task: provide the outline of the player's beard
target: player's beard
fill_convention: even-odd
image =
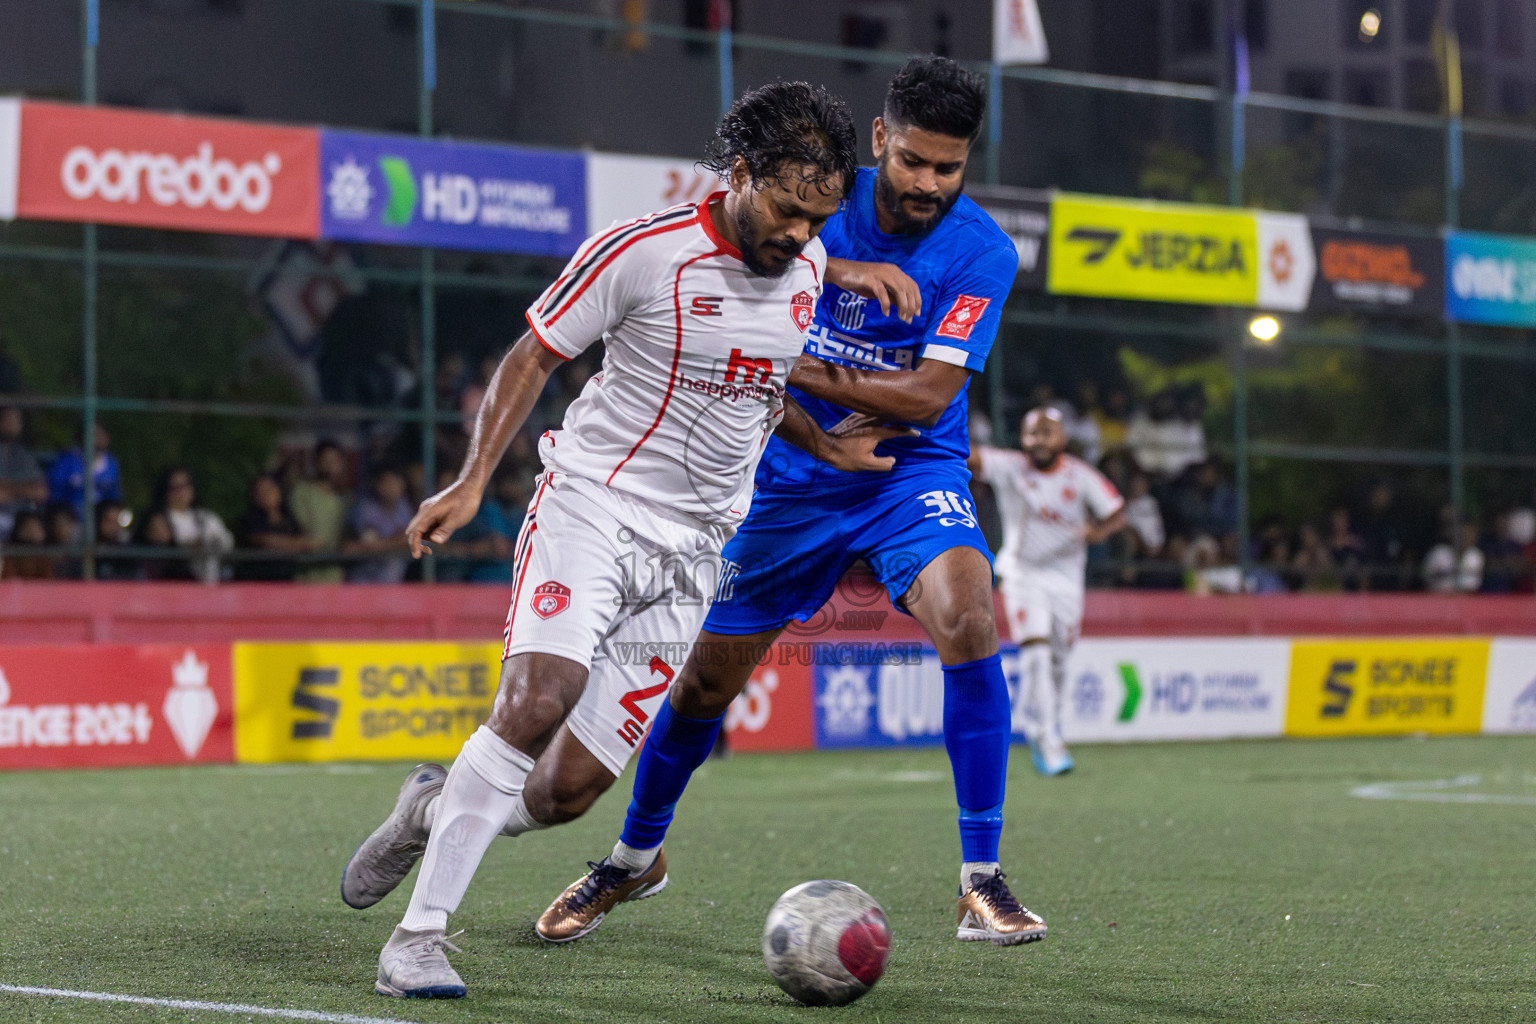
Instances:
[[[795,259],[804,248],[787,239],[775,239],[764,242],[756,224],[751,216],[749,203],[743,202],[737,208],[736,216],[738,233],[741,243],[741,258],[751,272],[760,276],[771,278],[781,277],[794,265]],[[777,267],[772,267],[763,262],[759,250],[764,244],[788,257],[784,263]]]
[[[1059,464],[1062,455],[1062,451],[1039,448],[1031,448],[1026,450],[1029,458],[1035,468],[1043,472],[1053,471]]]
[[[963,192],[963,182],[953,195],[946,196],[941,193],[898,193],[886,170],[887,156],[882,156],[878,163],[874,190],[876,203],[893,218],[897,234],[918,236],[927,234],[939,225]],[[930,201],[935,204],[934,212],[929,218],[917,219],[908,214],[902,204],[902,200]]]

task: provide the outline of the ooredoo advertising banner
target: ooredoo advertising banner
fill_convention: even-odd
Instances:
[[[1095,297],[1250,306],[1259,298],[1259,257],[1257,223],[1252,213],[1180,204],[1115,200],[1064,194],[1053,199],[1051,210],[1048,281],[1050,292]]]
[[[226,645],[47,645],[0,647],[0,769],[160,765],[232,761],[233,755],[230,647]]]
[[[725,186],[714,173],[689,160],[663,157],[592,153],[587,155],[587,222],[592,233],[597,233],[618,222],[634,219],[683,203],[698,203]]]
[[[1449,234],[1445,242],[1445,316],[1451,320],[1521,327],[1536,326],[1536,239],[1462,232]]]
[[[341,760],[452,759],[475,729],[489,717],[499,682],[502,643],[337,643],[293,644],[245,643],[235,644],[236,757],[241,762],[308,762]]]
[[[1291,648],[1288,640],[1214,639],[1086,639],[1078,643],[1069,661],[1061,708],[1063,736],[1069,742],[1103,742],[1278,737],[1284,726]]]
[[[20,101],[13,99],[0,99],[0,220],[13,220],[17,213],[17,186],[20,128]]]
[[[580,154],[357,133],[324,131],[322,137],[323,237],[337,240],[558,256],[571,255],[586,237],[586,159]]]
[[[1520,733],[1536,733],[1536,639],[1497,638],[1492,641],[1483,709],[1483,732],[1495,734]]]
[[[1484,691],[1491,643],[1486,639],[1449,638],[1443,639],[1396,638],[1375,640],[1334,639],[1300,640],[1293,643],[1290,692],[1286,717],[1286,734],[1297,736],[1337,736],[1424,733],[1476,733],[1482,728]]]
[[[30,219],[101,222],[136,226],[313,239],[319,227],[318,178],[318,131],[231,121],[48,103],[22,103],[18,214]]]
[[[1444,313],[1444,243],[1438,238],[1373,232],[1369,233],[1314,227],[1311,232],[1318,262],[1318,273],[1312,288],[1311,309],[1323,311],[1377,311],[1436,317]]]

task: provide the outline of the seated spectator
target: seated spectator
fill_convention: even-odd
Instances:
[[[1130,393],[1123,387],[1114,387],[1105,391],[1103,404],[1091,412],[1098,425],[1101,446],[1106,453],[1118,452],[1126,447],[1128,423],[1131,413]]]
[[[272,475],[261,475],[252,484],[248,508],[237,524],[237,534],[243,546],[257,551],[275,553],[305,553],[317,550],[318,546],[304,531],[289,508],[279,479]],[[236,579],[251,581],[292,581],[298,564],[288,559],[242,561],[236,566]]]
[[[1070,450],[1092,465],[1097,465],[1102,453],[1102,438],[1097,415],[1099,409],[1097,385],[1089,379],[1079,385],[1077,407],[1065,421]]]
[[[13,406],[0,408],[0,536],[8,536],[18,512],[41,507],[48,497],[47,480],[38,459],[24,444],[25,427],[22,409]]]
[[[1482,590],[1488,593],[1509,593],[1515,591],[1525,567],[1523,552],[1524,546],[1511,536],[1509,512],[1496,517],[1494,530],[1483,546],[1486,562]]]
[[[493,493],[502,514],[514,539],[521,528],[532,493],[532,478],[526,473],[515,470],[504,470],[493,477]]]
[[[1405,559],[1412,559],[1407,544],[1408,528],[1396,506],[1395,494],[1390,484],[1378,481],[1369,489],[1364,507],[1352,521],[1357,523],[1364,550],[1365,574],[1371,590],[1405,590],[1405,581],[1401,566]],[[1408,573],[1411,577],[1411,560]]]
[[[1179,391],[1171,385],[1155,395],[1147,407],[1134,413],[1127,426],[1126,442],[1139,467],[1156,477],[1169,478],[1176,477],[1189,467],[1206,459],[1203,424],[1187,422],[1180,415]]]
[[[1159,555],[1166,541],[1164,522],[1159,504],[1151,492],[1152,484],[1150,477],[1144,472],[1138,471],[1131,476],[1126,495],[1126,516],[1130,529],[1126,534],[1135,540],[1136,549],[1133,553],[1134,557],[1154,558]]]
[[[1184,556],[1187,589],[1198,596],[1243,593],[1244,581],[1241,568],[1237,563],[1235,550],[1226,550],[1228,545],[1219,543],[1211,536],[1201,536],[1189,544]],[[1235,549],[1235,542],[1230,546]]]
[[[294,518],[304,533],[313,540],[318,551],[339,551],[346,533],[350,489],[346,459],[339,445],[326,439],[318,443],[314,450],[314,476],[295,484],[290,499],[290,505]],[[295,574],[297,579],[306,582],[340,582],[345,578],[341,564],[309,565]]]
[[[175,545],[195,551],[190,562],[192,576],[203,583],[218,583],[222,576],[220,557],[234,548],[234,538],[220,517],[213,511],[196,505],[196,490],[190,471],[180,466],[163,471],[157,491],[157,511],[163,512],[170,527]]]
[[[508,583],[512,582],[513,531],[494,498],[488,495],[483,498],[475,517],[453,534],[448,543],[435,546],[437,580],[445,582],[495,582]],[[454,483],[456,472],[444,471],[438,475],[438,491]]]
[[[1425,557],[1422,569],[1425,588],[1434,593],[1473,593],[1481,588],[1486,558],[1478,545],[1478,526],[1474,523],[1463,523],[1460,533],[1461,549],[1459,556],[1449,537],[1434,546]]]
[[[405,530],[415,512],[406,496],[406,478],[398,468],[384,468],[375,473],[369,493],[358,500],[351,517],[353,538],[343,549],[350,553],[377,555],[351,564],[347,571],[348,582],[393,584],[403,582],[411,560],[405,546]]]
[[[61,503],[49,504],[44,513],[47,541],[50,546],[64,548],[73,548],[79,541],[79,521],[72,506]],[[54,557],[54,579],[79,579],[83,577],[82,564],[79,557],[71,554],[62,554]]]
[[[134,517],[120,502],[110,500],[97,503],[96,524],[96,542],[97,546],[95,572],[98,580],[131,580],[140,578],[140,561],[114,552],[115,548],[132,545],[134,541],[132,529]]]
[[[48,473],[49,501],[68,504],[79,513],[83,511],[84,489],[83,454],[80,447],[60,453],[55,459]],[[110,452],[110,436],[102,423],[97,420],[95,427],[94,487],[96,500],[121,500],[121,473],[117,458]]]
[[[42,580],[54,578],[54,558],[40,554],[11,554],[8,550],[0,567],[0,578],[22,580]],[[8,540],[8,546],[44,546],[47,542],[46,526],[42,515],[35,511],[27,510],[16,514]]]
[[[155,581],[191,581],[195,579],[191,560],[178,546],[168,515],[164,510],[155,509],[142,518],[135,539],[135,546],[143,548],[162,549],[165,555],[144,557],[133,577],[140,580]]]
[[[1205,536],[1219,538],[1237,529],[1237,497],[1235,489],[1225,478],[1218,463],[1213,459],[1201,464],[1177,484],[1174,503],[1180,530],[1191,536]]]
[[[1291,567],[1301,589],[1314,592],[1330,592],[1340,590],[1340,582],[1332,554],[1316,526],[1309,523],[1300,526],[1297,548],[1291,560]]]
[[[1282,534],[1268,538],[1263,544],[1257,564],[1251,569],[1243,583],[1243,591],[1254,594],[1270,594],[1287,593],[1292,589],[1290,582],[1291,559],[1290,544]]]

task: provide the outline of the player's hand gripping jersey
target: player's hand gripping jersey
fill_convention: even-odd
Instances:
[[[979,372],[983,368],[999,326],[1002,309],[1017,274],[1017,250],[1010,238],[973,201],[962,195],[933,231],[920,236],[888,235],[878,229],[874,205],[875,170],[862,167],[846,207],[829,220],[820,237],[830,257],[896,264],[920,286],[923,312],[911,323],[902,322],[894,309],[883,315],[877,302],[828,284],[822,294],[805,352],[833,363],[859,368],[896,371],[911,370],[919,359],[935,360]],[[935,425],[919,428],[918,436],[885,441],[878,452],[897,457],[896,473],[917,460],[965,459],[969,450],[967,393],[963,387]],[[843,475],[786,443],[775,440],[758,481],[760,488],[807,478]],[[790,389],[790,393],[826,430],[847,417],[850,411]]]
[[[527,314],[536,337],[559,357],[573,359],[600,337],[607,343],[603,366],[568,409],[562,428],[544,435],[539,450],[544,465],[692,515],[707,523],[733,526],[745,516],[751,499],[753,473],[768,438],[783,416],[786,377],[803,344],[824,277],[827,252],[814,238],[784,276],[772,278],[751,274],[735,248],[715,231],[707,207],[719,194],[699,204],[682,206],[616,226],[590,239]]]

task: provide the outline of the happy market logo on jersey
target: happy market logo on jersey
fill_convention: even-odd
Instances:
[[[555,581],[549,581],[540,585],[535,589],[530,605],[533,611],[543,619],[547,619],[564,611],[569,605],[571,589]]]
[[[791,313],[793,321],[802,333],[810,327],[814,314],[815,298],[807,291],[801,291],[793,296],[791,300]]]
[[[935,332],[935,336],[967,340],[973,328],[981,319],[990,302],[990,298],[965,295],[961,295],[956,300]]]

